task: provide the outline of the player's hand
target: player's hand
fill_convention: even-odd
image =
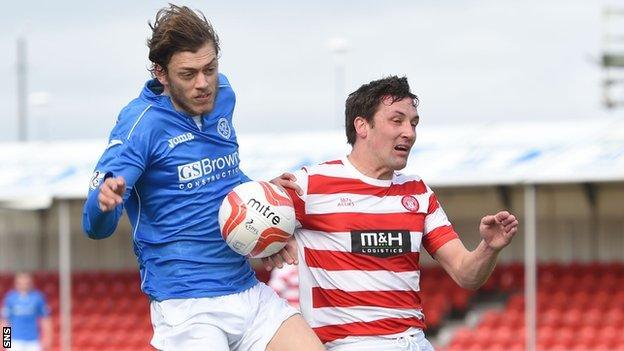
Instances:
[[[110,211],[123,202],[123,196],[125,192],[126,188],[126,184],[123,177],[119,176],[120,177],[113,177],[107,178],[100,186],[100,191],[98,197],[98,204],[100,209],[104,212]]]
[[[291,173],[286,172],[279,176],[280,177],[275,178],[270,181],[273,184],[294,190],[298,195],[302,196],[303,192],[301,188],[295,183],[296,181],[296,177]]]
[[[496,251],[499,251],[510,243],[513,237],[517,233],[518,227],[518,221],[515,216],[506,211],[501,211],[494,215],[488,215],[482,218],[479,229],[481,236],[487,245],[492,249]]]
[[[269,271],[274,268],[282,268],[284,263],[291,264],[298,264],[297,253],[297,248],[295,238],[291,237],[286,244],[284,248],[277,253],[268,257],[262,259],[263,264],[266,270]]]

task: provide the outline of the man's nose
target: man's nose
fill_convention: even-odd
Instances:
[[[199,74],[198,74],[196,79],[195,82],[195,87],[199,89],[203,89],[207,87],[208,85],[208,79],[209,79],[206,74],[201,73]]]
[[[410,140],[410,141],[415,139],[416,136],[415,127],[409,122],[405,124],[403,130],[403,135]]]

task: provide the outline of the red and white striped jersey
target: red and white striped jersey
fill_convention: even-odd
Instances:
[[[337,346],[367,336],[390,336],[414,328],[425,328],[419,293],[419,258],[421,243],[430,254],[449,241],[458,237],[431,189],[418,177],[395,173],[392,180],[379,180],[363,175],[345,159],[328,162],[296,172],[297,183],[304,191],[303,197],[289,190],[294,203],[298,222],[296,233],[299,255],[300,307],[305,318],[326,346]]]

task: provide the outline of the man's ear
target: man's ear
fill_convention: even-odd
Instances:
[[[164,87],[168,86],[168,78],[166,69],[159,65],[157,63],[154,67],[154,71],[153,71],[155,76],[158,80]]]
[[[365,118],[360,116],[359,116],[354,119],[354,124],[356,135],[360,138],[365,139],[367,136],[369,128],[369,124]]]

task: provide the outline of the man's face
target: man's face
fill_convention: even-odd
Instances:
[[[187,113],[194,116],[198,115],[202,115],[209,112],[213,109],[215,99],[218,89],[218,62],[215,48],[212,43],[207,43],[195,52],[185,51],[173,54],[165,72],[161,70],[156,70],[156,75],[158,79],[165,88],[165,93],[169,95],[176,109]]]
[[[18,274],[15,278],[15,289],[19,291],[20,292],[28,292],[32,287],[32,278],[27,274]]]
[[[405,98],[392,103],[392,97],[385,97],[381,102],[377,111],[374,116],[374,125],[367,124],[367,130],[366,137],[362,140],[369,152],[372,167],[390,172],[402,169],[407,165],[408,156],[416,138],[415,128],[420,120],[412,99]]]

